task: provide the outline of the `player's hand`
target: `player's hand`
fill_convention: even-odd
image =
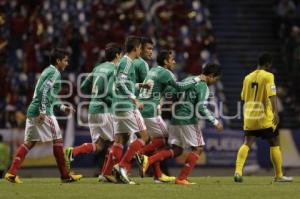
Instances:
[[[45,120],[45,114],[40,113],[41,114],[37,117],[37,121],[39,124],[43,124]]]
[[[137,99],[134,99],[134,102],[138,108],[138,109],[142,110],[144,108],[144,104]]]
[[[220,132],[224,130],[223,124],[221,122],[217,122],[219,123],[215,126],[218,132]]]
[[[273,123],[276,127],[279,123],[280,119],[279,120],[279,115],[278,114],[274,114]]]
[[[66,106],[64,112],[68,114],[73,113],[75,113],[76,112],[74,108],[71,106]]]

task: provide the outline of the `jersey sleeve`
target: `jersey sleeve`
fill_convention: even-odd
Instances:
[[[124,96],[128,96],[130,98],[136,98],[136,97],[127,87],[126,82],[128,83],[129,79],[128,77],[129,73],[129,72],[133,66],[131,61],[127,60],[126,62],[120,62],[119,64],[119,68],[125,68],[121,71],[120,71],[116,78],[116,83],[115,81],[116,90],[117,88],[120,92],[120,94]],[[129,83],[133,83],[131,82],[129,82]]]
[[[273,74],[269,76],[268,77],[266,83],[266,89],[267,97],[275,96],[276,94],[276,86],[274,80],[274,76]]]
[[[198,89],[197,96],[197,100],[199,104],[198,107],[198,112],[206,119],[211,123],[214,125],[216,125],[218,122],[219,121],[215,118],[210,110],[208,110],[207,105],[208,94],[207,93],[209,92],[207,87],[206,87],[200,91],[200,89]]]
[[[245,99],[244,92],[245,94],[244,88],[245,90],[245,80],[244,78],[243,83],[241,94],[241,100],[244,101]]]
[[[149,70],[149,68],[147,64],[148,63],[143,62],[138,66],[136,68],[137,82],[135,83],[142,83],[147,75]]]
[[[42,114],[46,114],[46,104],[48,100],[48,97],[50,89],[53,87],[55,82],[59,76],[59,72],[55,72],[49,74],[47,78],[45,79],[44,83],[41,88],[40,90],[42,91],[42,95],[40,107],[40,111]],[[51,96],[51,93],[50,94]]]
[[[173,87],[178,91],[184,91],[190,88],[197,83],[200,79],[195,78],[185,81],[181,82],[177,82],[174,75],[169,72],[170,71],[165,71],[161,78],[163,84],[168,85]]]
[[[81,92],[84,94],[91,94],[93,81],[93,73],[90,73],[84,80],[81,84],[80,87]]]

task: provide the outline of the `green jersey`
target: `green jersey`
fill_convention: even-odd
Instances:
[[[112,92],[111,93],[112,87],[112,81],[110,81],[113,77],[115,66],[113,63],[109,62],[105,62],[96,66],[93,70],[82,83],[81,86],[81,91],[85,94],[91,94],[91,100],[89,106],[89,113],[94,113],[92,114],[100,113],[104,113],[111,112],[111,106],[112,96],[111,98]]]
[[[209,120],[211,123],[216,124],[217,120],[213,115],[207,108],[206,103],[207,105],[207,100],[209,96],[209,89],[205,81],[200,81],[192,87],[181,94],[181,96],[178,102],[173,104],[175,110],[172,114],[171,124],[174,125],[184,125],[197,124],[199,120],[200,115],[205,118]],[[184,80],[185,81],[189,81],[194,77],[189,77]]]
[[[51,65],[44,69],[35,87],[34,96],[33,94],[33,99],[27,111],[27,117],[35,117],[39,115],[41,113],[48,115],[53,115],[53,110],[54,106],[56,106],[60,107],[61,105],[57,100],[56,96],[59,94],[61,87],[61,75],[59,71],[55,66]]]
[[[140,93],[139,98],[144,104],[144,108],[141,112],[143,117],[148,118],[154,117],[158,115],[157,110],[157,109],[160,104],[161,97],[163,93],[167,90],[169,90],[169,85],[178,91],[183,91],[190,88],[197,83],[197,78],[192,78],[188,81],[182,82],[176,82],[176,79],[173,73],[169,70],[163,67],[159,66],[152,68],[149,72],[144,81],[144,83],[147,83],[151,85],[151,88],[149,89],[142,88]]]
[[[134,103],[132,99],[135,98],[135,84],[136,78],[135,73],[135,69],[133,66],[133,61],[126,55],[121,58],[121,59],[118,65],[115,69],[114,73],[113,98],[113,111],[116,112],[121,112],[128,111],[136,109],[136,105]]]
[[[149,71],[149,67],[148,63],[142,58],[140,57],[138,58],[133,60],[133,63],[132,63],[135,70],[135,83],[143,83],[144,80]],[[136,89],[135,94],[137,97],[139,93],[139,89]]]

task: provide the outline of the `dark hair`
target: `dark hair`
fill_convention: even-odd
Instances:
[[[214,75],[212,76],[216,77],[221,75],[221,71],[219,66],[217,64],[211,63],[207,63],[209,64],[205,64],[202,70],[202,74],[207,75]]]
[[[0,135],[0,142],[4,141],[3,140],[3,137],[1,133]]]
[[[106,61],[111,61],[115,59],[117,55],[118,53],[119,55],[122,51],[122,48],[116,43],[108,43],[105,48],[105,57]]]
[[[164,61],[168,59],[169,59],[169,58],[172,53],[172,51],[170,50],[161,50],[157,56],[157,62],[159,66],[163,66],[165,65]]]
[[[264,66],[268,64],[272,64],[273,60],[272,55],[269,53],[263,53],[259,56],[258,61],[258,65],[260,66]]]
[[[125,49],[127,53],[128,51],[128,53],[132,51],[141,44],[141,38],[136,36],[128,36],[125,41]]]
[[[141,37],[141,43],[143,48],[146,44],[150,44],[153,45],[154,44],[151,38],[149,37]]]
[[[55,65],[57,64],[57,59],[60,60],[61,60],[67,56],[69,56],[69,52],[63,49],[57,48],[53,48],[55,49],[51,50],[49,57],[50,64]]]

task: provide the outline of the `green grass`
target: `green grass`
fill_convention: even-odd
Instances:
[[[95,198],[100,199],[115,199],[119,198],[128,199],[135,199],[133,198],[145,199],[149,198],[154,199],[164,198],[181,199],[187,198],[190,199],[197,198],[202,199],[206,198],[221,199],[244,199],[246,198],[257,199],[261,198],[266,199],[282,199],[286,198],[291,199],[296,198],[300,198],[300,179],[296,177],[293,183],[271,183],[271,177],[245,177],[243,183],[238,184],[234,183],[232,177],[192,177],[190,180],[197,183],[197,185],[182,186],[173,184],[154,184],[151,178],[142,179],[137,177],[133,179],[141,185],[130,185],[116,184],[98,183],[96,178],[84,178],[79,182],[71,184],[61,184],[58,178],[28,178],[23,179],[24,184],[12,184],[0,179],[0,198],[4,199],[8,198],[12,199],[17,198],[32,199],[49,198],[53,199],[84,198],[91,199]]]

